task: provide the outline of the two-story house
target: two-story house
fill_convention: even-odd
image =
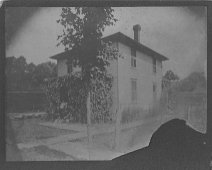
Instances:
[[[117,47],[121,56],[117,60],[113,60],[108,69],[108,71],[112,74],[114,79],[113,84],[113,109],[117,109],[117,106],[122,105],[126,109],[136,108],[140,108],[144,110],[147,110],[153,106],[154,102],[160,98],[162,87],[162,62],[168,59],[164,56],[145,46],[140,43],[140,33],[141,29],[140,25],[133,25],[134,39],[127,36],[120,32],[108,36],[101,39],[104,41],[111,41],[115,47]],[[71,51],[65,52],[50,57],[57,60],[58,76],[62,76],[67,74],[70,72],[70,68],[67,65],[67,57],[71,55]]]

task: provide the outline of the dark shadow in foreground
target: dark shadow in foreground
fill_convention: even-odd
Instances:
[[[163,170],[205,170],[209,169],[210,155],[210,151],[207,142],[206,135],[196,131],[187,125],[184,120],[176,119],[167,122],[160,126],[157,130],[152,136],[148,147],[135,151],[114,159],[111,162],[109,169],[124,170]]]

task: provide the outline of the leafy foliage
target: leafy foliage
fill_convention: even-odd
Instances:
[[[164,78],[165,78],[169,80],[179,80],[178,74],[177,76],[172,70],[168,70],[164,76]]]
[[[51,78],[52,77],[56,77],[56,65],[53,63],[49,62],[45,62],[45,63],[38,64],[35,68],[34,72],[33,77],[32,77],[35,84],[35,85],[40,86],[38,85],[43,85],[45,79]]]
[[[93,123],[105,122],[112,121],[114,117],[113,113],[111,109],[112,103],[112,84],[113,78],[105,72],[104,73],[104,74],[97,73],[93,78],[92,84],[91,87],[91,107],[92,119]]]
[[[86,88],[83,83],[81,78],[76,76],[67,75],[67,76],[60,77],[52,79],[46,82],[45,90],[49,104],[48,111],[50,118],[55,120],[56,119],[70,119],[72,118],[76,120],[74,121],[85,121],[86,119],[86,105],[87,93],[85,93],[86,89]],[[82,115],[85,114],[84,116]]]
[[[162,79],[162,89],[167,88],[171,86],[172,82],[175,82],[179,80],[179,78],[177,74],[175,74],[172,70],[168,70],[165,74]]]
[[[179,82],[178,89],[180,91],[187,91],[191,92],[198,91],[206,91],[207,87],[207,83],[205,78],[204,73],[198,72],[194,72],[192,73],[187,77]]]
[[[73,74],[58,78],[52,82],[47,83],[46,91],[49,99],[52,112],[58,118],[71,120],[72,118],[76,121],[86,122],[86,103],[89,92],[91,95],[91,109],[93,122],[106,121],[111,120],[110,110],[112,103],[111,95],[112,77],[107,74],[107,68],[112,60],[118,58],[118,50],[109,42],[103,42],[101,38],[106,27],[112,25],[117,21],[113,15],[113,9],[110,7],[74,7],[72,8],[66,7],[62,9],[61,18],[56,21],[63,26],[63,33],[57,37],[59,41],[58,45],[63,45],[66,51],[70,50],[72,55],[68,58],[68,62],[67,64],[73,67],[79,66],[81,68],[81,72],[78,76]],[[63,110],[59,109],[62,104],[63,106]]]
[[[205,93],[207,90],[207,83],[206,79],[204,75],[204,73],[198,72],[193,72],[185,78],[172,84],[169,89],[172,91],[176,92],[174,93],[183,92],[189,92],[196,93],[201,92]]]
[[[42,86],[43,82],[45,78],[55,77],[56,75],[56,66],[55,64],[50,62],[42,63],[38,65],[36,65],[32,63],[27,64],[25,57],[21,56],[17,58],[13,56],[14,57],[7,57],[6,60],[6,71],[5,69],[7,83],[6,85],[8,90],[21,90],[19,91],[28,90],[40,90]]]
[[[24,83],[23,79],[26,77],[23,75],[27,75],[25,73],[26,64],[27,66],[26,59],[22,56],[20,56],[20,57],[16,59],[15,57],[10,57],[6,58],[6,68],[5,73],[6,71],[7,84],[7,88],[10,89],[15,89],[20,90],[24,89]]]
[[[199,72],[193,72],[185,78],[172,84],[169,88],[163,91],[161,98],[161,106],[165,106],[165,108],[168,108],[168,112],[179,113],[185,112],[186,114],[188,111],[188,107],[193,106],[191,105],[197,106],[201,108],[205,107],[204,106],[207,102],[207,86],[205,77],[203,73]]]
[[[106,68],[109,64],[108,58],[117,58],[117,50],[111,48],[111,44],[104,43],[101,39],[103,34],[101,33],[105,30],[106,26],[110,26],[115,24],[116,20],[113,15],[113,9],[110,7],[76,7],[72,8],[66,7],[62,9],[61,18],[57,22],[61,24],[64,28],[63,30],[63,34],[59,35],[58,38],[59,42],[58,45],[63,45],[65,48],[65,50],[71,50],[72,54],[69,59],[69,63],[74,66],[80,66],[82,69],[82,75],[83,79],[90,80],[93,74],[92,70],[95,68],[98,68],[98,70],[104,72]]]
[[[48,118],[55,120],[57,119],[64,120],[68,122],[72,121],[77,122],[86,123],[87,119],[87,111],[86,105],[88,95],[87,91],[91,91],[91,105],[92,121],[97,123],[103,119],[100,118],[104,117],[105,122],[106,121],[111,119],[110,110],[111,98],[110,91],[112,86],[111,83],[112,81],[110,76],[105,74],[100,76],[95,76],[92,82],[91,86],[87,86],[84,79],[80,75],[74,74],[64,76],[52,79],[46,82],[45,90],[49,104],[48,110],[49,116]]]

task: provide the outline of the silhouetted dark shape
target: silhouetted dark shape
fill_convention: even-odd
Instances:
[[[206,136],[201,133],[196,131],[187,125],[184,120],[174,119],[168,122],[167,122],[160,126],[154,134],[153,134],[148,147],[135,151],[117,158],[112,161],[112,167],[109,169],[120,169],[122,170],[127,169],[132,170],[130,169],[149,170],[205,170],[209,169],[209,150],[206,141]]]

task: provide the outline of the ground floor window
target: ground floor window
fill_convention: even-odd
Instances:
[[[157,96],[157,88],[156,83],[153,83],[153,99],[155,100]]]
[[[138,101],[137,100],[137,80],[135,79],[131,79],[131,98],[132,102]]]

